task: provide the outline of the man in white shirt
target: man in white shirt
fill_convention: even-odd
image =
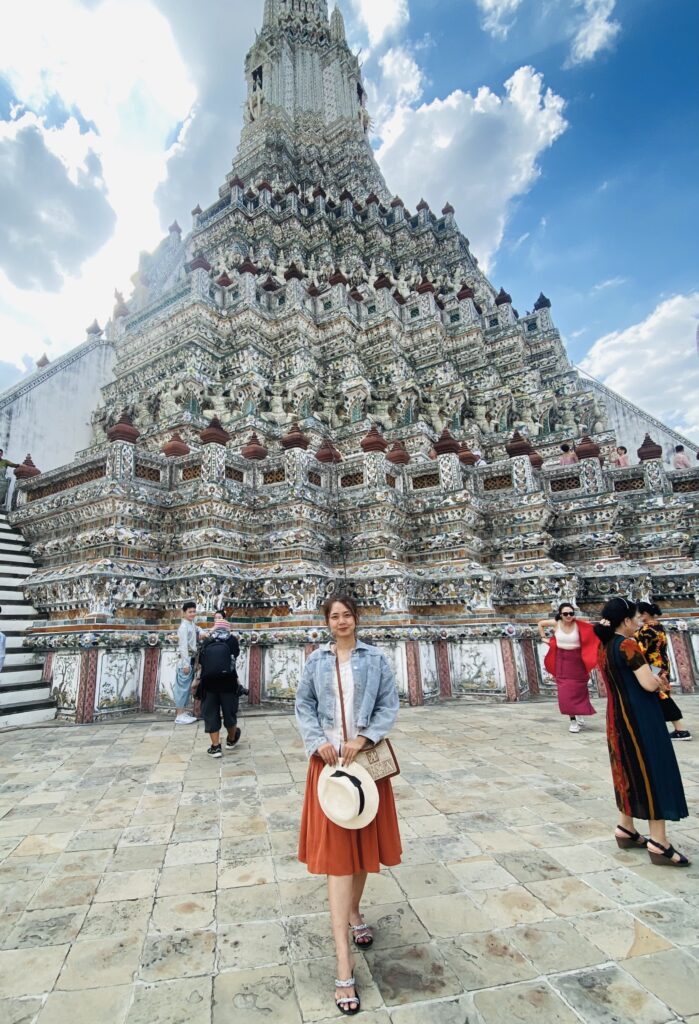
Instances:
[[[195,601],[185,601],[182,607],[182,620],[178,630],[178,660],[173,691],[177,711],[175,720],[175,724],[192,724],[197,721],[196,717],[186,710],[191,698],[191,690],[194,666],[199,638],[202,632],[194,622],[197,608]]]

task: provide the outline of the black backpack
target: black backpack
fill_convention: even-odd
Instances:
[[[206,640],[201,649],[199,657],[202,678],[231,674],[235,675],[235,662],[238,646],[237,641],[232,636],[218,637],[214,636]]]

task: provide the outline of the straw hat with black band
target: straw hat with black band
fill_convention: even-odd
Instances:
[[[352,830],[357,830],[365,827],[373,821],[378,811],[379,803],[379,794],[376,784],[367,770],[356,762],[344,767],[341,761],[334,765],[325,765],[319,777],[317,787],[318,799],[322,810],[328,819],[340,827]]]

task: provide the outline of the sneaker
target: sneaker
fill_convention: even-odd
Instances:
[[[580,723],[576,721],[570,723],[569,732],[574,733],[580,733],[581,729]]]
[[[196,723],[197,720],[195,716],[194,716],[188,712],[184,712],[175,718],[175,724],[180,724],[180,725]]]
[[[691,741],[692,737],[690,732],[686,730],[674,730],[670,735],[671,740],[686,741]]]
[[[232,749],[238,742],[240,738],[241,734],[240,728],[236,727],[234,738],[233,740],[227,737],[226,741],[226,745],[227,749]]]
[[[586,727],[586,723],[584,719],[580,717],[579,716],[576,720],[578,725],[582,728]]]
[[[213,758],[222,758],[222,751],[221,744],[217,745],[212,745],[207,749],[207,754]]]

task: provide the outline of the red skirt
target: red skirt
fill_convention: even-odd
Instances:
[[[561,714],[569,716],[589,716],[597,714],[590,701],[588,688],[589,674],[584,664],[579,650],[563,650],[558,648],[556,654],[556,667],[555,678],[558,694],[559,709]]]
[[[322,759],[314,755],[310,759],[307,777],[300,831],[298,860],[307,865],[310,873],[343,876],[366,872],[379,872],[381,865],[394,866],[400,863],[402,851],[398,821],[391,781],[387,779],[378,782],[379,804],[377,815],[369,825],[359,830],[345,829],[328,820],[321,808],[317,794],[317,782],[324,765]]]

